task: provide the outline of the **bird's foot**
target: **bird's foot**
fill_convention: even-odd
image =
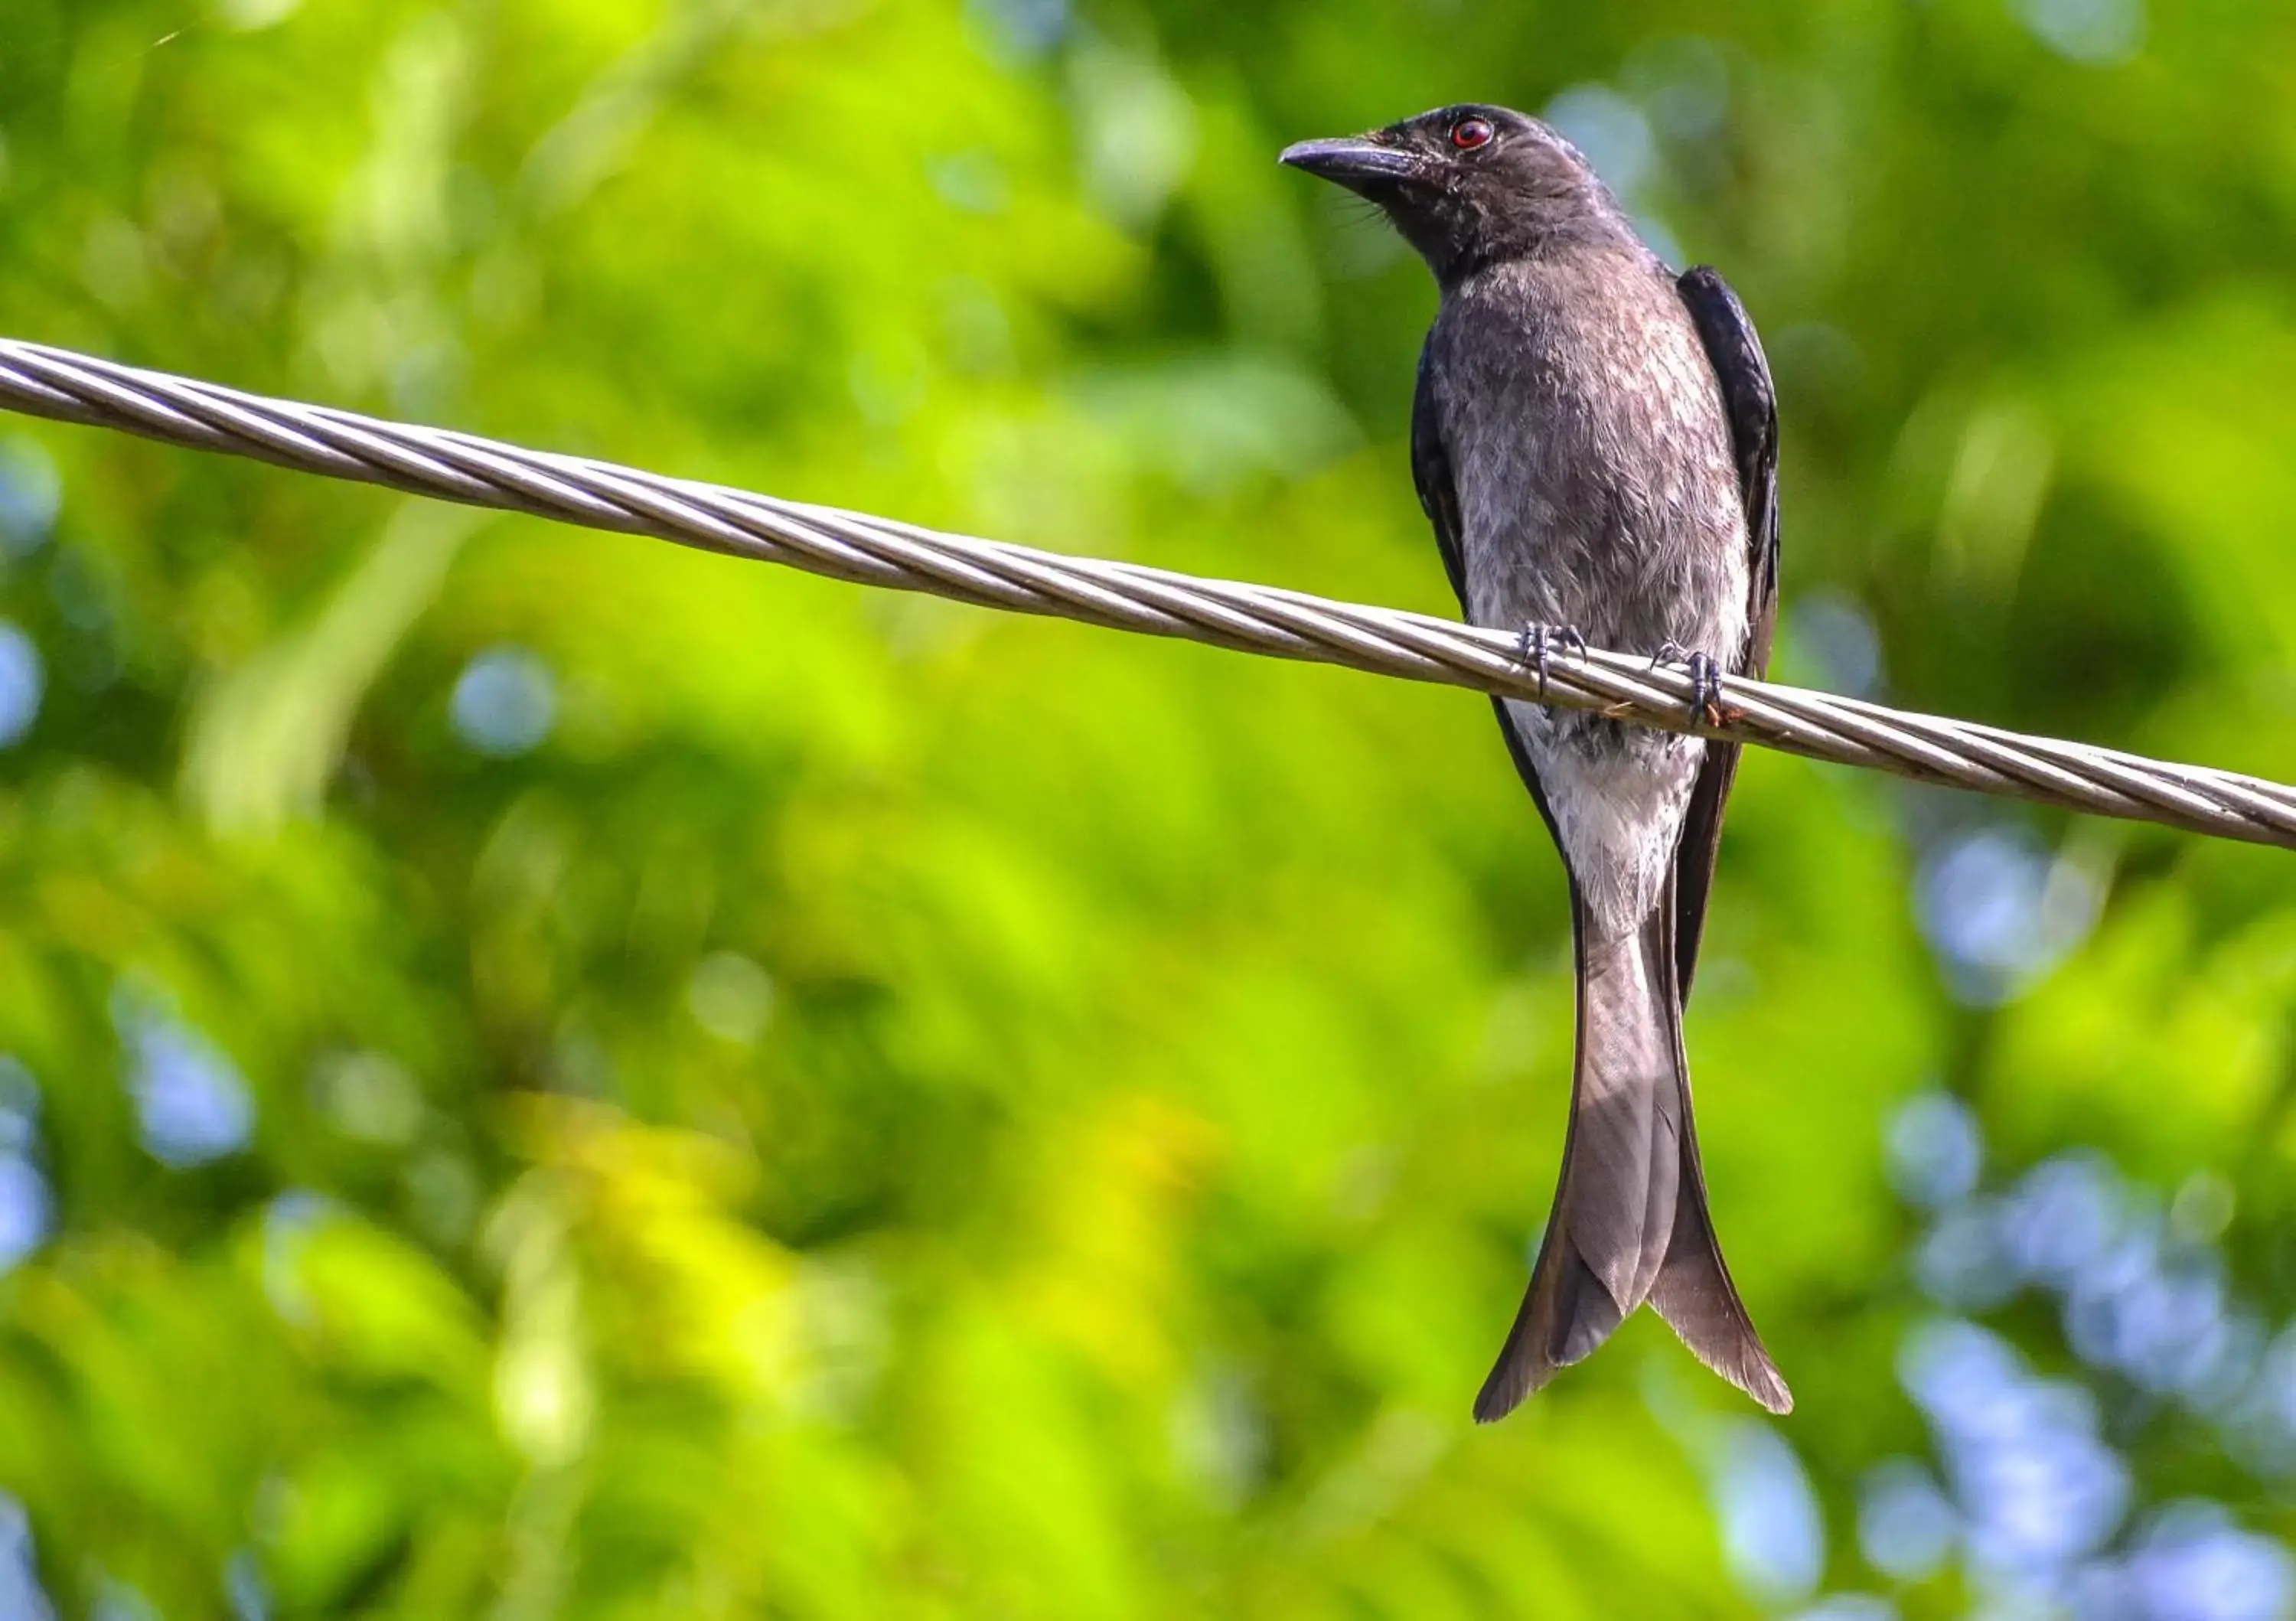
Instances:
[[[1679,663],[1686,668],[1691,686],[1689,713],[1693,718],[1716,727],[1723,725],[1725,718],[1721,704],[1721,683],[1719,668],[1713,657],[1701,651],[1686,650],[1669,639],[1652,656],[1649,668],[1655,669],[1662,663]]]
[[[1516,650],[1516,660],[1536,666],[1539,697],[1543,700],[1546,695],[1550,656],[1559,649],[1570,649],[1584,661],[1588,647],[1581,633],[1572,625],[1526,623],[1519,633]]]

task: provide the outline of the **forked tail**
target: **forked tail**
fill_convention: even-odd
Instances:
[[[1525,1300],[1474,1410],[1481,1422],[1500,1419],[1564,1366],[1585,1358],[1646,1299],[1702,1361],[1775,1413],[1791,1410],[1792,1397],[1739,1298],[1713,1232],[1697,1147],[1675,978],[1672,895],[1669,892],[1637,933],[1604,941],[1592,937],[1574,888],[1574,923],[1579,972],[1571,1113],[1555,1201]]]

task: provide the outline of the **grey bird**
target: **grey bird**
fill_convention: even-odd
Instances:
[[[1433,271],[1441,304],[1422,355],[1411,430],[1414,478],[1464,615],[1472,624],[1519,630],[1526,660],[1590,642],[1688,664],[1695,711],[1712,711],[1718,671],[1759,675],[1769,656],[1777,589],[1776,421],[1771,378],[1755,331],[1733,291],[1709,267],[1677,276],[1649,250],[1582,154],[1544,123],[1500,107],[1462,104],[1357,136],[1291,145],[1281,161],[1337,183],[1376,205]],[[1554,1203],[1524,1302],[1474,1412],[1495,1420],[1604,1339],[1647,1301],[1704,1363],[1774,1412],[1790,1411],[1792,1398],[1740,1299],[1714,1233],[1694,1128],[1682,1028],[1738,748],[1530,702],[1494,700],[1508,749],[1558,847],[1570,880],[1577,972],[1577,1035],[1570,1118]]]

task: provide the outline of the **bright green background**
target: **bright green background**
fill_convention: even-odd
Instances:
[[[1,1614],[132,1616],[1628,1617],[1788,1613],[1833,1592],[1835,1616],[2284,1614],[2296,1513],[2296,864],[2279,853],[2045,816],[1757,753],[1742,772],[1689,1034],[1718,1227],[1800,1409],[1773,1426],[1644,1320],[1497,1429],[1467,1420],[1552,1191],[1570,1041],[1567,925],[1557,870],[1479,698],[896,596],[46,424],[0,420],[0,613],[37,651],[45,698],[0,769],[0,1139],[19,1226],[0,1321]],[[1556,111],[1681,253],[1722,265],[1767,332],[1785,412],[1785,675],[1854,683],[1870,624],[1890,700],[2296,778],[2296,12],[2268,0],[1547,4],[855,0],[0,0],[0,331],[202,376],[1061,548],[1448,612],[1405,465],[1408,384],[1432,289],[1378,226],[1273,152],[1466,95]],[[2103,1609],[2197,1524],[2250,1608]],[[455,723],[470,664],[553,695],[540,745],[490,756]],[[1985,1191],[1902,1153],[1898,1182],[1943,1202],[1943,1237],[1890,1183],[1890,1120],[1982,1125]],[[1971,1525],[1958,1547],[1910,1559],[1875,1504],[1917,1459]],[[2125,1513],[2038,1565],[2000,1539],[2110,1476],[2134,1483]],[[2124,1192],[2103,1249],[2049,1272],[2047,1175]],[[2176,1355],[2224,1340],[2214,1382],[2111,1365],[2116,1310]],[[1996,1390],[1970,1369],[1962,1311],[2021,1348]]]

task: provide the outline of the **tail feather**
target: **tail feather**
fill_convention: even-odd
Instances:
[[[1670,896],[1630,938],[1590,939],[1574,893],[1578,973],[1578,1037],[1570,1119],[1555,1201],[1528,1291],[1502,1353],[1475,1404],[1478,1420],[1499,1419],[1564,1367],[1589,1355],[1647,1299],[1702,1362],[1775,1412],[1788,1411],[1792,1398],[1737,1296],[1713,1232],[1697,1148],[1676,987]]]
[[[1678,1201],[1676,1228],[1663,1267],[1648,1299],[1651,1306],[1704,1365],[1742,1390],[1770,1412],[1783,1416],[1793,1408],[1792,1393],[1763,1345],[1738,1295],[1712,1230],[1693,1136],[1687,1137],[1688,1195]]]

